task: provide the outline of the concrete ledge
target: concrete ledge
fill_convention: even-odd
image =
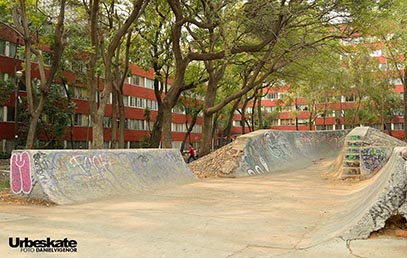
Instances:
[[[196,179],[194,175],[186,165],[179,151],[174,149],[133,149],[129,150],[36,150],[14,151],[11,158],[10,187],[13,195],[22,198],[31,198],[49,201],[59,204],[73,204],[115,196],[136,193],[161,187],[192,182]]]

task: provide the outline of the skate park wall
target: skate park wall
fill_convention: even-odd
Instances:
[[[367,238],[371,232],[376,231],[384,227],[387,220],[393,215],[399,214],[407,218],[407,148],[403,147],[395,147],[392,151],[389,159],[385,165],[381,168],[375,176],[365,182],[365,187],[353,194],[353,199],[344,215],[335,223],[335,227],[341,229],[341,235],[343,239],[350,240]]]
[[[234,172],[235,177],[244,176],[249,176],[260,175],[266,173],[283,171],[292,168],[298,168],[305,167],[317,159],[331,158],[337,156],[342,149],[345,137],[349,132],[349,130],[333,131],[287,131],[265,130],[262,130],[238,137],[236,141],[237,145],[243,146],[243,153],[238,166]]]
[[[167,186],[187,183],[195,181],[196,177],[186,165],[179,151],[175,149],[131,149],[129,150],[31,150],[13,151],[12,157],[10,161],[10,186],[12,195],[18,198],[28,198],[48,201],[58,204],[75,204],[114,196],[132,194]]]

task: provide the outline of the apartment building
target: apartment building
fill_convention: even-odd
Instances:
[[[125,111],[125,129],[124,136],[126,148],[135,148],[142,147],[148,137],[157,113],[158,106],[154,92],[153,80],[154,74],[152,69],[145,71],[134,64],[130,64],[131,73],[123,86]],[[22,60],[17,53],[22,40],[18,38],[16,34],[2,26],[0,30],[0,80],[7,81],[19,85],[18,89],[11,93],[8,100],[0,105],[0,152],[13,150],[16,146],[20,122],[16,113],[16,108],[26,94],[24,83],[24,79],[17,76],[22,69]],[[85,66],[79,62],[72,64],[65,62],[63,75],[68,81],[67,87],[72,94],[71,98],[75,105],[73,125],[68,127],[63,145],[66,148],[90,148],[92,139],[92,126],[89,114],[88,91],[85,85],[77,80],[78,75],[84,72]],[[173,109],[172,120],[172,126],[173,148],[180,148],[186,133],[186,124],[191,123],[191,117],[187,116],[183,108],[178,107]],[[104,125],[104,139],[106,148],[111,147],[112,128],[112,95],[111,95],[105,112]],[[201,141],[202,123],[202,118],[198,117],[197,122],[187,141],[196,145]],[[33,64],[32,81],[38,80],[39,76],[38,72],[35,68],[36,64]],[[148,107],[151,112],[151,123],[146,122],[145,111]],[[97,78],[98,83],[103,87],[103,78]],[[57,81],[55,87],[61,86]]]
[[[271,129],[282,130],[333,130],[350,129],[356,126],[370,126],[380,130],[384,129],[385,132],[399,139],[404,139],[403,123],[404,117],[403,107],[401,103],[397,110],[393,110],[392,116],[382,123],[364,124],[357,120],[352,124],[344,118],[360,104],[360,96],[351,92],[336,96],[329,93],[330,97],[325,101],[320,102],[313,106],[310,100],[302,96],[296,96],[295,100],[287,104],[287,96],[290,92],[290,87],[284,83],[278,87],[271,87],[263,89],[263,96],[261,100],[261,108],[263,115],[263,119],[267,120],[265,124]],[[359,44],[369,44],[371,48],[369,54],[372,59],[376,59],[378,68],[382,70],[389,75],[388,79],[392,86],[395,96],[399,96],[401,101],[404,97],[403,86],[398,78],[392,76],[391,66],[385,56],[384,46],[376,42],[374,38],[363,39],[359,34],[354,37],[342,40],[341,44],[346,47],[356,46]],[[254,123],[256,129],[257,117],[252,121],[250,115],[253,111],[257,112],[258,101],[253,107],[253,101],[245,110],[245,115],[247,122],[244,129],[246,133],[251,131],[250,125]],[[236,112],[234,117],[232,133],[236,135],[243,133],[241,123],[242,119],[241,112]],[[397,69],[403,69],[402,64]],[[382,120],[380,116],[378,120]]]

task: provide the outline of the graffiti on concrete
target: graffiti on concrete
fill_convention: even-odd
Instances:
[[[349,155],[345,155],[345,159],[348,160],[359,160],[360,158],[360,156],[358,155],[347,154]]]
[[[246,145],[245,152],[240,163],[240,167],[246,175],[259,175],[280,169],[298,161],[296,157],[304,157],[304,159],[310,160],[319,153],[324,151],[329,152],[338,149],[343,143],[344,136],[347,133],[338,131],[334,132],[295,132],[273,131],[268,131],[251,138]]]
[[[87,151],[78,150],[74,151],[28,151],[24,154],[18,153],[13,156],[15,171],[21,171],[24,176],[26,171],[30,172],[30,164],[26,162],[31,159],[32,190],[28,191],[25,183],[14,173],[15,181],[13,191],[17,194],[22,192],[30,194],[33,198],[41,198],[46,197],[57,203],[74,203],[82,199],[94,199],[106,195],[106,193],[123,194],[130,192],[138,192],[146,188],[152,189],[164,184],[191,181],[195,178],[193,174],[186,166],[182,158],[176,150],[139,150],[107,151],[103,150]],[[21,187],[23,191],[18,187],[18,182],[23,182]]]
[[[387,157],[386,153],[382,150],[377,148],[373,148],[369,147],[371,148],[365,148],[361,150],[361,156],[362,168],[366,170],[370,173],[376,172],[377,171],[383,167],[386,162],[388,157]]]
[[[350,140],[361,140],[362,138],[362,136],[360,135],[351,135],[350,138]]]
[[[27,194],[31,193],[33,183],[32,182],[30,163],[30,158],[27,152],[23,152],[21,153],[14,153],[11,158],[11,171],[10,176],[11,190],[16,194],[22,193]]]
[[[375,202],[371,205],[366,214],[362,216],[360,220],[347,231],[343,236],[346,239],[352,239],[367,238],[371,232],[375,231],[385,226],[385,223],[387,219],[401,208],[406,201],[407,189],[407,161],[403,159],[403,155],[401,155],[407,151],[407,149],[403,149],[398,155],[393,155],[389,162],[391,165],[392,169],[385,174],[381,174],[382,178],[379,180],[385,180],[385,184],[382,191]],[[397,154],[396,150],[393,154]]]

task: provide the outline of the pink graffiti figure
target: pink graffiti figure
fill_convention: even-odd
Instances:
[[[14,153],[11,158],[11,171],[10,175],[11,187],[12,191],[16,194],[18,194],[22,192],[26,194],[30,193],[32,189],[32,183],[30,167],[30,160],[29,156],[27,152],[24,152],[20,154]]]

